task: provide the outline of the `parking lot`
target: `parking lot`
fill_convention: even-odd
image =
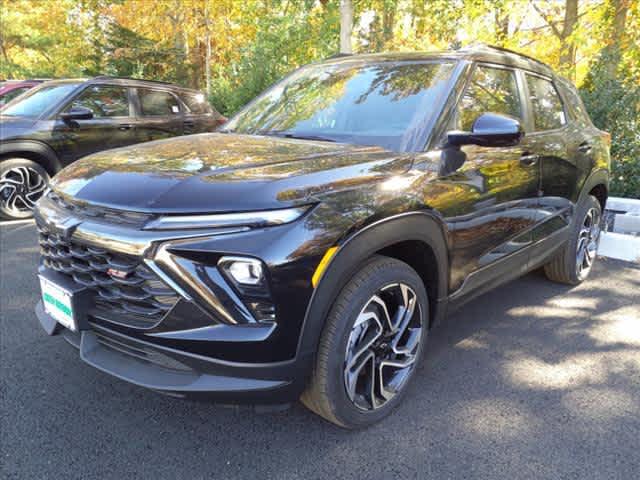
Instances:
[[[128,478],[258,478],[262,479],[325,478],[541,479],[629,479],[640,478],[640,271],[639,266],[601,258],[590,280],[576,289],[551,283],[536,272],[471,302],[432,332],[427,356],[403,405],[393,416],[368,430],[352,432],[340,430],[296,405],[284,413],[262,414],[164,397],[114,379],[80,362],[77,352],[58,337],[46,337],[32,311],[39,294],[35,274],[38,252],[34,225],[29,222],[0,226],[0,270],[1,466],[0,477],[13,479]]]

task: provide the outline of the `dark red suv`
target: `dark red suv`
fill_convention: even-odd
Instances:
[[[1,107],[23,93],[45,81],[41,79],[31,79],[27,80],[11,80],[0,82],[0,107]]]

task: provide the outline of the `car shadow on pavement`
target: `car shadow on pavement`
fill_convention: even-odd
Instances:
[[[2,390],[1,428],[2,462],[9,478],[282,478],[636,478],[640,455],[636,446],[640,431],[640,312],[638,297],[640,269],[620,262],[600,261],[588,282],[574,288],[550,283],[537,271],[469,303],[431,332],[425,358],[402,405],[392,416],[368,430],[348,432],[329,424],[297,405],[280,414],[262,414],[162,396],[117,380],[82,363],[76,351],[59,338],[48,338],[41,330],[31,310],[38,296],[34,272],[38,258],[33,232],[17,232],[14,253],[9,254],[3,243],[2,272],[1,370]]]

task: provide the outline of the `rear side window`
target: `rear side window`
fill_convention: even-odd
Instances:
[[[206,100],[204,94],[189,94],[185,93],[180,95],[183,101],[188,107],[190,112],[196,114],[204,114],[211,113],[212,111],[210,106]]]
[[[129,102],[127,88],[116,86],[97,85],[91,86],[86,89],[75,99],[67,110],[78,107],[83,107],[92,111],[95,118],[116,117],[129,116]]]
[[[175,115],[180,113],[180,109],[178,101],[172,94],[168,92],[138,88],[138,94],[140,102],[141,110],[143,116],[166,116]]]
[[[546,79],[528,74],[526,74],[526,78],[532,107],[534,124],[534,130],[539,131],[550,130],[559,128],[566,124],[566,118],[562,102],[556,89],[552,82]]]
[[[475,120],[483,113],[489,112],[509,115],[521,119],[522,112],[514,70],[502,69],[479,65],[475,69],[461,101],[458,105],[453,122],[452,129],[470,131]]]

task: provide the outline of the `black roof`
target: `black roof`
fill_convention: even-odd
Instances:
[[[553,70],[546,64],[532,57],[505,48],[482,44],[473,44],[456,50],[431,52],[402,52],[371,54],[346,55],[344,54],[327,59],[327,63],[337,63],[353,61],[373,62],[380,61],[414,61],[440,59],[465,60],[492,63],[510,66],[524,69],[547,76],[555,76]]]

